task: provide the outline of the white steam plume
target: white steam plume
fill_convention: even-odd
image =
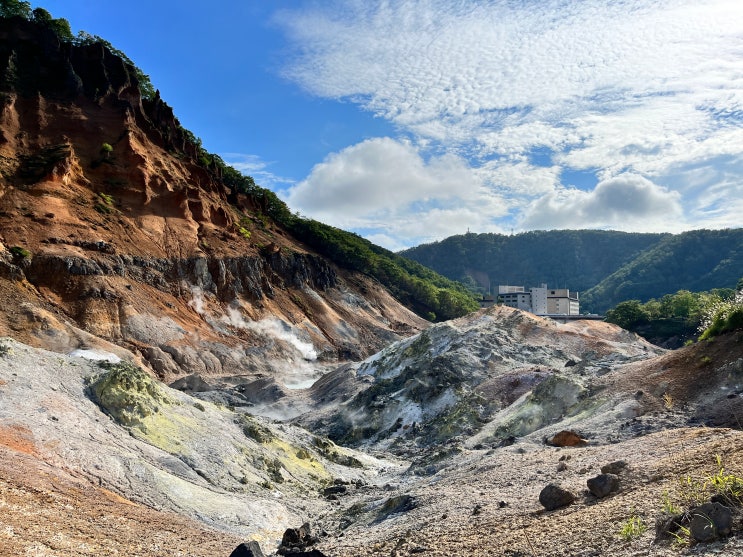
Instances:
[[[272,337],[283,341],[294,347],[302,356],[305,360],[312,361],[317,360],[317,353],[312,343],[302,340],[293,332],[289,326],[279,319],[274,317],[269,317],[256,322],[252,321],[246,321],[237,309],[231,307],[227,309],[227,315],[222,318],[233,327],[250,330],[263,335]]]
[[[198,314],[202,315],[205,313],[204,306],[204,299],[203,292],[201,288],[197,286],[191,286],[190,289],[192,295],[192,299],[187,304],[194,309]]]

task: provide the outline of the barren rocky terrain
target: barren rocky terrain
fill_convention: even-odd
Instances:
[[[732,554],[743,549],[739,514],[731,534],[705,544],[655,540],[655,524],[668,500],[687,511],[706,479],[718,474],[720,465],[737,476],[743,467],[743,442],[738,427],[743,389],[743,342],[738,334],[667,353],[611,325],[587,322],[562,325],[508,308],[493,308],[425,331],[424,338],[439,339],[415,355],[405,349],[421,340],[415,337],[363,362],[326,375],[319,385],[336,375],[337,397],[288,421],[261,417],[248,399],[241,406],[208,401],[218,395],[231,397],[229,388],[187,393],[169,388],[135,367],[40,351],[6,338],[0,359],[2,474],[2,535],[11,554],[93,555],[101,552],[140,554],[227,555],[238,541],[258,540],[267,555],[278,549],[284,531],[308,522],[319,539],[312,547],[326,555],[619,555]],[[358,407],[359,396],[376,386],[388,387],[382,362],[407,358],[405,368],[482,349],[487,337],[497,339],[499,362],[477,381],[478,371],[461,367],[454,391],[473,393],[498,407],[486,417],[460,422],[462,403],[430,404],[440,412],[421,417],[414,436],[404,434],[412,428],[355,428],[354,449],[333,444],[317,421],[337,424],[338,412],[372,412],[359,420],[369,425],[380,406]],[[602,466],[622,460],[618,489],[603,499],[588,493],[587,480],[600,474]],[[548,512],[539,502],[540,491],[552,482],[574,493],[574,504]],[[404,403],[412,385],[409,381],[385,395],[391,423],[411,414]],[[498,377],[532,376],[539,365],[543,377],[512,394]],[[312,405],[317,387],[287,391],[288,407]],[[647,530],[625,540],[619,532],[632,515],[641,518]],[[551,446],[544,441],[565,430],[577,432],[577,446]],[[514,429],[515,417],[530,420],[533,427]],[[437,428],[441,423],[460,423],[457,431]],[[696,492],[683,483],[693,478]],[[564,355],[576,363],[565,368]]]

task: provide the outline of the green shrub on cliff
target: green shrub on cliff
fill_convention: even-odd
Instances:
[[[701,323],[700,328],[701,334],[698,340],[707,340],[724,333],[733,331],[743,329],[743,290],[739,290],[734,298],[727,300],[722,300],[709,308]]]

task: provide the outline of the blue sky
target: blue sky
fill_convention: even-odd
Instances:
[[[184,125],[202,139],[205,147],[279,194],[294,211],[358,233],[393,250],[466,232],[500,232],[564,228],[596,228],[635,231],[671,231],[742,226],[743,216],[743,4],[738,0],[509,0],[303,1],[128,1],[123,4],[89,0],[50,0],[34,4],[70,21],[74,33],[81,29],[109,40],[145,71]]]

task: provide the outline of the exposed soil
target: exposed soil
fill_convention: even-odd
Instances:
[[[186,557],[227,555],[242,541],[233,535],[209,529],[199,523],[170,512],[162,512],[137,504],[58,467],[50,466],[28,454],[30,442],[7,428],[0,432],[0,556],[100,556],[104,555],[139,556],[169,555]]]

